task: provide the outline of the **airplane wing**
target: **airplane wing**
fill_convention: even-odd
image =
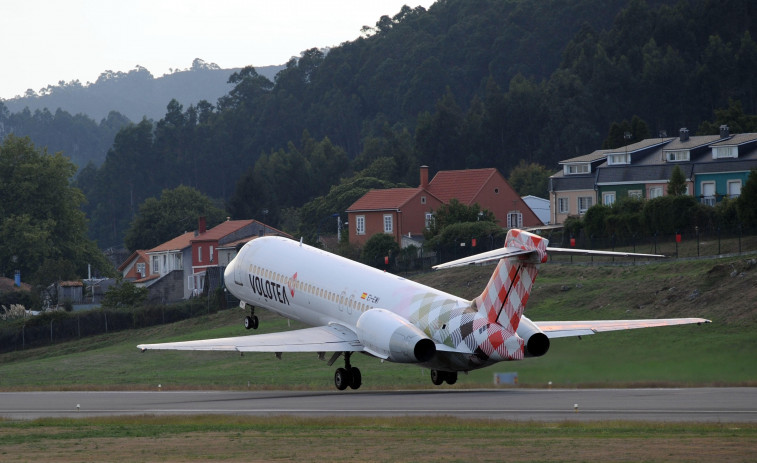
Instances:
[[[657,254],[650,254],[626,252],[578,249],[569,248],[547,247],[547,252],[550,254],[559,254],[583,256],[594,256],[636,258],[665,258],[668,256]]]
[[[141,344],[136,347],[142,350],[192,350],[215,351],[260,352],[348,352],[364,351],[364,348],[353,331],[339,325],[330,325],[275,333],[179,342],[173,342],[153,344]]]
[[[575,321],[545,321],[540,322],[532,321],[550,338],[555,338],[577,336],[589,335],[602,332],[644,328],[690,324],[712,323],[710,320],[699,318],[675,318],[673,319],[620,320]]]

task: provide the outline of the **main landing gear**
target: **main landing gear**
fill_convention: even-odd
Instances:
[[[458,372],[451,372],[436,370],[431,370],[431,379],[433,384],[438,386],[446,382],[450,385],[455,384],[458,378]]]
[[[353,389],[358,389],[362,383],[362,378],[360,370],[356,367],[351,367],[350,362],[351,352],[344,352],[345,362],[345,367],[337,369],[334,376],[334,382],[337,389],[341,391],[349,387]]]
[[[250,308],[250,315],[245,317],[244,321],[244,325],[246,329],[257,329],[259,325],[259,321],[258,317],[254,314],[254,306],[249,306]]]

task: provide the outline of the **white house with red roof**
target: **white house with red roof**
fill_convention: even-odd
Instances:
[[[291,237],[290,235],[254,220],[228,220],[207,231],[205,219],[201,217],[198,223],[198,230],[184,233],[149,250],[137,250],[118,268],[124,278],[142,287],[150,288],[150,299],[165,302],[184,299],[201,294],[205,286],[209,269],[214,269],[215,274],[220,275],[223,269],[236,255],[238,248],[246,242],[259,236],[272,235]]]

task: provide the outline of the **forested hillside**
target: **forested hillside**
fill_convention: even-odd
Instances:
[[[69,82],[62,81],[38,90],[30,89],[23,95],[3,101],[10,113],[21,113],[26,107],[33,113],[47,109],[53,113],[59,108],[71,114],[83,114],[96,121],[108,117],[111,111],[117,111],[136,123],[143,118],[158,120],[164,115],[168,101],[175,99],[185,105],[194,104],[202,100],[215,101],[233,88],[228,83],[228,77],[240,69],[223,69],[214,63],[207,63],[201,59],[196,58],[189,69],[176,69],[165,75],[156,77],[146,68],[138,66],[127,72],[103,71],[95,82],[82,83],[77,80]],[[258,71],[272,79],[283,66],[265,66]]]
[[[232,89],[215,104],[205,101],[185,107],[177,101],[168,102],[166,115],[156,123],[146,120],[120,130],[103,166],[89,166],[80,174],[79,184],[87,196],[92,236],[104,247],[118,244],[141,202],[179,184],[189,185],[226,204],[234,218],[256,218],[297,228],[296,212],[306,201],[327,193],[330,186],[356,174],[417,185],[417,166],[427,164],[434,170],[494,166],[507,175],[521,158],[556,170],[556,161],[600,149],[612,126],[636,117],[637,137],[688,127],[693,131],[714,117],[714,111],[736,100],[747,115],[757,110],[757,45],[755,41],[757,4],[749,0],[698,0],[664,1],[618,0],[441,0],[428,9],[405,7],[393,17],[384,16],[361,38],[332,49],[327,55],[313,48],[292,59],[273,81],[247,67],[231,75]]]

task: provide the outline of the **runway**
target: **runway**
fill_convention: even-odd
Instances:
[[[33,419],[43,417],[82,417],[128,415],[213,414],[267,416],[285,415],[308,416],[450,416],[468,418],[550,421],[577,420],[624,420],[718,422],[757,422],[757,388],[692,388],[688,389],[601,389],[555,390],[515,389],[480,390],[364,391],[339,392],[335,391],[201,391],[9,392],[0,393],[0,416],[9,419]]]

